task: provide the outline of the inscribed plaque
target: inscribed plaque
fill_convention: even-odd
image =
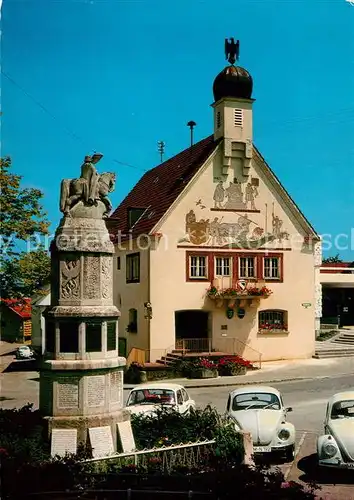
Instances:
[[[58,382],[57,387],[57,407],[63,409],[79,408],[79,380],[75,379],[68,378],[63,381]]]
[[[86,378],[87,384],[87,405],[90,407],[100,407],[104,406],[105,402],[105,375],[100,375],[98,376],[90,376]]]
[[[121,371],[116,371],[110,374],[110,402],[113,403],[120,403],[122,406],[123,400],[123,372]]]
[[[51,456],[55,456],[57,455],[63,457],[68,453],[77,454],[77,429],[53,429],[51,437]]]
[[[112,434],[110,426],[104,426],[102,427],[97,427],[89,428],[89,434],[92,451],[93,458],[108,456],[114,454],[114,447]]]
[[[131,425],[131,420],[126,420],[128,421],[118,422],[117,424],[120,438],[121,446],[122,444],[123,453],[129,453],[133,451],[135,451],[136,447],[135,441]]]

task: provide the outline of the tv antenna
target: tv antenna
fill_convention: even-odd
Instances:
[[[165,142],[163,141],[158,141],[158,151],[160,154],[160,158],[161,164],[163,161],[163,157],[165,150]]]

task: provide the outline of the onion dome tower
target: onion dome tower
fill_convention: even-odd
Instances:
[[[225,175],[228,168],[231,164],[231,159],[234,155],[232,151],[239,151],[239,155],[241,155],[243,167],[243,175],[247,176],[249,171],[252,154],[253,129],[252,122],[252,108],[254,100],[252,97],[253,85],[253,80],[251,74],[245,69],[235,64],[239,60],[240,44],[238,39],[235,43],[235,38],[225,39],[225,54],[226,58],[230,64],[223,69],[215,78],[213,84],[214,103],[211,105],[214,109],[214,140],[224,139],[224,163]]]

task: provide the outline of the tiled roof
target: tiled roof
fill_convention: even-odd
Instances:
[[[23,298],[25,299],[2,299],[1,302],[5,304],[7,307],[18,315],[23,319],[30,319],[31,317],[31,299],[27,298]]]
[[[121,241],[125,239],[123,235],[128,233],[129,229],[128,222],[128,208],[142,208],[146,210],[134,226],[131,233],[133,237],[143,234],[149,234],[180,194],[192,178],[198,171],[216,148],[220,141],[214,141],[213,134],[147,172],[139,181],[109,218],[106,223],[112,239],[121,231]]]

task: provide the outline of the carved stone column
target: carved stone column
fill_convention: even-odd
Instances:
[[[127,418],[123,411],[123,370],[127,360],[118,355],[118,320],[120,313],[113,303],[113,258],[114,248],[108,233],[103,216],[107,209],[107,200],[102,199],[104,194],[88,206],[83,198],[67,211],[59,223],[51,249],[52,268],[51,289],[51,305],[46,312],[46,347],[40,373],[40,409],[48,422],[48,431],[50,435],[55,430],[71,430],[72,434],[62,434],[76,436],[76,444],[88,442],[89,428],[110,427],[115,449],[117,442],[117,422]],[[69,187],[63,192],[63,188],[69,184],[62,181],[62,209],[68,201]],[[73,447],[73,442],[68,447]]]

